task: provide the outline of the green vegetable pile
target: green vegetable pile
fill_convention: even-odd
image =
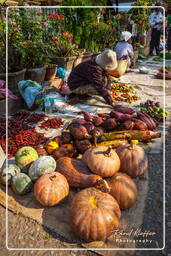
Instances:
[[[140,105],[140,109],[141,111],[146,113],[157,120],[159,122],[163,122],[163,121],[168,115],[168,111],[161,107],[159,102],[155,102],[150,100],[147,100],[145,103],[141,103]]]

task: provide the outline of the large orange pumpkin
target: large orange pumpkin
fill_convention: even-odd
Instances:
[[[83,161],[85,161],[87,165],[92,172],[101,176],[102,177],[110,177],[114,175],[118,170],[119,172],[120,164],[120,160],[118,156],[114,150],[110,147],[102,146],[97,146],[97,147],[89,149],[84,153],[83,157]]]
[[[52,206],[56,205],[62,201],[69,193],[69,186],[67,181],[65,177],[61,174],[57,172],[53,172],[51,173],[45,174],[39,178],[36,182],[34,186],[34,194],[37,201],[44,206]]]
[[[118,204],[116,200],[112,196],[107,193],[104,193],[94,188],[89,188],[81,191],[75,195],[71,203],[70,212],[70,224],[75,234],[81,238],[86,241],[95,241],[104,240],[111,235],[113,231],[119,227],[120,209]]]
[[[115,175],[110,178],[107,178],[106,180],[108,184],[110,189],[110,193],[117,201],[121,209],[127,209],[131,207],[135,202],[137,198],[137,189],[136,185],[132,179],[127,175],[123,173],[117,172]]]
[[[125,173],[129,175],[129,176],[133,178],[138,176],[142,174],[147,170],[148,166],[148,160],[143,148],[137,145],[133,144],[133,142],[130,143],[132,144],[129,144],[123,145],[117,148],[116,151],[120,159],[121,164],[120,169],[120,171]]]

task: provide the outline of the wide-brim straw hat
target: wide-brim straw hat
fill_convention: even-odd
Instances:
[[[115,52],[109,49],[107,49],[105,50],[95,58],[95,62],[101,67],[106,70],[110,70],[108,71],[115,70],[117,67],[117,57]]]

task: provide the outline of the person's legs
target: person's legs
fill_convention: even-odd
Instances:
[[[97,95],[99,94],[93,86],[93,85],[90,84],[88,85],[81,86],[72,91],[74,93],[80,95],[91,95],[89,96]]]
[[[171,27],[168,31],[167,40],[167,47],[169,53],[171,50]]]
[[[155,37],[155,47],[156,53],[157,55],[160,53],[159,44],[160,46],[160,41],[161,31],[156,30]]]
[[[153,51],[155,47],[155,39],[156,33],[156,29],[153,28],[151,34],[150,48],[150,55],[154,54],[153,53]]]

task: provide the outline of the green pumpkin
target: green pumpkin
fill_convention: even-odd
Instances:
[[[28,146],[29,147],[25,146],[27,147],[23,147],[16,153],[15,157],[15,161],[18,166],[22,169],[27,167],[29,164],[38,159],[38,155],[37,151],[33,148]]]
[[[34,162],[32,163],[29,169],[28,174],[31,179],[31,180],[35,181],[36,180],[41,176],[48,173],[54,172],[56,168],[56,162],[54,158],[50,156],[42,156]]]
[[[13,177],[17,175],[21,172],[20,168],[17,165],[13,164],[9,164],[7,167],[6,169],[6,167],[4,168],[0,171],[0,179],[1,183],[5,185],[6,183],[6,175],[7,177],[7,184],[10,185],[11,185],[12,176]]]
[[[22,195],[29,193],[32,189],[33,188],[33,184],[29,176],[24,173],[20,173],[19,175],[13,177],[12,180],[12,185],[11,183],[13,191],[17,194]]]

